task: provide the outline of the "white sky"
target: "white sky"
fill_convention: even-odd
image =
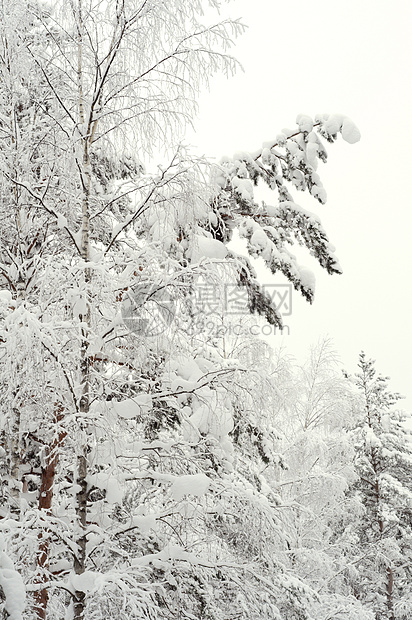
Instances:
[[[412,409],[411,362],[412,343],[410,321],[412,310],[410,241],[412,225],[412,104],[411,66],[412,56],[412,3],[408,0],[294,0],[283,2],[272,0],[233,0],[225,11],[233,17],[240,17],[250,28],[239,40],[234,52],[246,71],[229,80],[215,77],[210,92],[202,95],[196,134],[186,137],[200,152],[216,158],[240,150],[255,150],[285,127],[293,127],[297,114],[342,113],[354,119],[362,134],[361,143],[349,145],[342,140],[327,146],[329,161],[318,170],[328,195],[325,207],[312,200],[304,200],[302,193],[294,193],[295,201],[319,214],[344,270],[344,276],[329,276],[319,267],[314,267],[317,283],[315,303],[311,306],[294,294],[294,314],[285,320],[292,334],[282,339],[291,353],[303,357],[308,347],[324,335],[330,335],[347,369],[354,372],[360,349],[377,360],[378,372],[391,377],[390,388],[407,396],[402,406]],[[312,267],[310,256],[300,262]]]

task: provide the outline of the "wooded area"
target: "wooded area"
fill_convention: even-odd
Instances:
[[[217,70],[231,74],[237,67],[229,48],[243,28],[237,21],[203,22],[221,2],[139,0],[30,2],[1,1],[0,88],[1,245],[0,250],[0,479],[0,611],[6,619],[158,619],[407,620],[411,613],[411,445],[404,414],[394,407],[400,395],[389,393],[386,381],[362,352],[356,378],[343,374],[330,342],[319,342],[303,367],[253,334],[251,326],[264,322],[281,327],[283,316],[254,272],[253,258],[261,257],[272,273],[281,275],[311,303],[314,297],[313,280],[291,251],[293,243],[303,245],[331,275],[342,271],[319,217],[296,204],[294,194],[304,190],[322,205],[327,197],[316,169],[327,160],[326,145],[341,137],[351,144],[360,138],[354,122],[342,115],[298,116],[296,125],[253,153],[239,153],[216,164],[195,156],[180,143],[185,127],[194,121],[197,93]],[[239,292],[240,316],[225,312],[223,288]],[[262,184],[272,189],[274,206],[258,201],[254,194]],[[247,241],[248,257],[236,252],[230,242],[235,234]]]

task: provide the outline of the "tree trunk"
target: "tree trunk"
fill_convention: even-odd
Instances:
[[[388,620],[395,620],[393,605],[393,594],[394,578],[392,569],[388,565],[387,570],[387,576],[386,593],[388,613]]]
[[[53,422],[56,427],[53,441],[46,449],[45,464],[41,471],[41,481],[39,503],[39,510],[44,511],[47,515],[51,515],[51,509],[56,471],[59,460],[60,450],[67,433],[58,428],[58,426],[62,420],[64,411],[63,406],[59,403],[55,403],[55,409]],[[40,589],[34,593],[36,620],[45,620],[47,615],[48,595],[48,590],[45,584],[48,580],[47,570],[49,565],[50,531],[46,528],[38,533],[38,544],[37,562],[38,576],[35,582],[40,585]]]
[[[81,334],[82,338],[80,352],[80,372],[82,391],[79,408],[81,418],[79,424],[82,442],[77,459],[77,470],[76,483],[79,489],[76,495],[76,504],[77,526],[80,530],[76,541],[77,545],[77,551],[74,561],[74,568],[76,575],[82,575],[86,569],[87,517],[87,496],[88,452],[87,425],[85,421],[90,407],[90,357],[88,352],[91,320],[89,303],[91,280],[91,271],[88,267],[84,269],[85,288],[85,301],[86,307],[84,315],[79,317],[82,323]],[[82,237],[81,251],[82,257],[86,262],[89,258],[89,214],[90,162],[86,160],[87,148],[86,144],[84,162],[86,169],[84,191]],[[76,589],[74,601],[74,620],[83,620],[85,605],[85,593]]]
[[[11,512],[18,518],[20,514],[20,466],[21,462],[20,445],[20,409],[14,405],[12,408],[12,420],[9,445],[9,452],[10,456],[9,467],[9,488],[11,505],[10,508]]]
[[[90,307],[90,289],[92,276],[90,268],[84,267],[84,313],[79,317],[82,324],[81,331],[80,362],[80,381],[82,388],[79,408],[80,416],[79,424],[82,444],[79,449],[76,466],[77,470],[76,483],[79,490],[76,494],[76,510],[78,534],[76,539],[77,551],[74,560],[74,570],[76,575],[82,575],[86,569],[87,517],[87,488],[88,460],[87,425],[85,421],[90,407],[90,360],[88,352],[91,322]],[[81,257],[85,263],[90,260],[90,206],[91,168],[89,149],[91,138],[90,125],[92,110],[86,126],[83,84],[83,23],[82,0],[78,0],[76,12],[78,43],[77,85],[78,89],[78,111],[83,152],[83,156],[80,165],[80,180],[83,193],[82,210],[81,242],[80,249]],[[74,620],[84,620],[86,596],[82,590],[76,590],[74,596]]]
[[[90,269],[85,268],[85,298],[86,307],[85,314],[80,317],[83,325],[81,329],[82,339],[80,353],[80,371],[82,390],[79,409],[81,418],[79,424],[82,444],[77,457],[77,470],[76,483],[79,490],[76,494],[76,507],[77,525],[79,532],[76,542],[77,546],[77,552],[74,559],[74,570],[77,576],[83,574],[86,569],[87,517],[87,495],[88,451],[87,426],[85,419],[90,409],[90,359],[88,351],[91,317],[90,318],[89,295],[91,280]],[[87,261],[89,253],[88,239],[89,235],[88,222],[88,194],[85,198],[83,217],[82,256]],[[76,589],[74,600],[74,620],[83,620],[85,607],[85,593]]]

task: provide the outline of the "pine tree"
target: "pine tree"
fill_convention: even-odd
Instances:
[[[392,393],[388,388],[388,378],[377,374],[375,363],[362,352],[359,357],[359,371],[353,380],[361,396],[357,414],[357,425],[353,432],[355,444],[355,463],[358,479],[353,489],[363,504],[363,514],[353,527],[358,540],[359,549],[356,558],[356,576],[353,576],[352,586],[354,594],[373,611],[377,620],[402,620],[410,617],[412,609],[411,581],[412,529],[412,488],[410,476],[412,453],[409,429],[405,426],[406,414],[393,407],[401,397],[398,393]]]

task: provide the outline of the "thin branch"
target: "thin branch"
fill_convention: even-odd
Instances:
[[[59,214],[54,211],[54,209],[48,207],[44,202],[43,197],[37,195],[28,187],[24,184],[14,179],[4,172],[3,174],[13,183],[18,186],[26,190],[32,197],[38,201],[43,209],[58,220]],[[61,227],[68,233],[73,243],[80,255],[82,254],[78,246],[73,233],[66,225],[65,225]]]

